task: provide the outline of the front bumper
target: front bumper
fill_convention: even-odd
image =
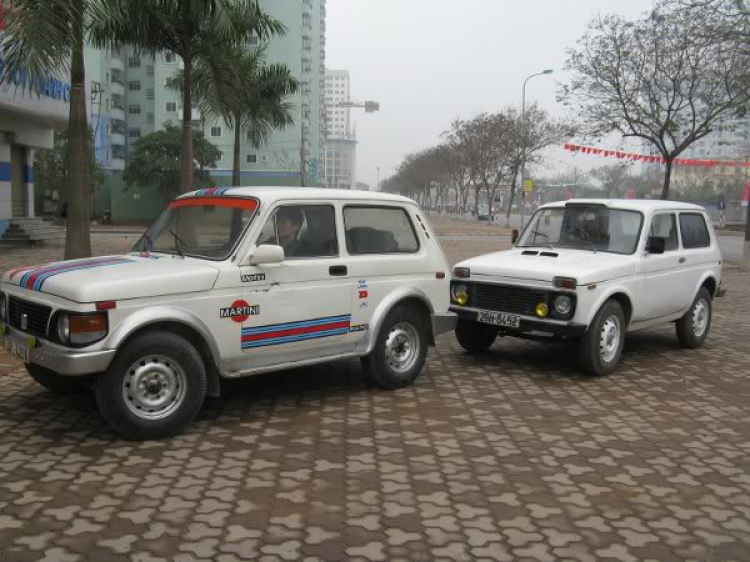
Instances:
[[[436,337],[444,333],[454,330],[458,321],[458,316],[452,312],[448,312],[441,314],[432,314],[432,326],[433,336]]]
[[[588,329],[587,325],[571,322],[553,321],[543,320],[521,316],[519,329],[498,327],[498,331],[506,335],[528,335],[551,336],[574,338],[579,338],[585,334]],[[451,306],[450,310],[456,313],[460,319],[477,322],[477,318],[480,311],[472,308]]]
[[[3,325],[0,328],[0,341],[0,348],[6,349],[6,341],[11,341],[15,344],[29,347],[29,359],[31,363],[48,369],[60,375],[75,376],[92,374],[106,371],[115,356],[116,350],[84,351],[66,348],[33,338],[36,343],[34,347],[27,346],[29,337],[18,331]]]

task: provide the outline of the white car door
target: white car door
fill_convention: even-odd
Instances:
[[[245,301],[249,308],[250,315],[241,315],[243,322],[240,344],[243,352],[248,355],[250,368],[331,356],[347,351],[351,346],[349,337],[351,324],[351,282],[337,235],[335,206],[331,204],[280,204],[273,212],[258,238],[257,244],[273,244],[285,247],[285,260],[279,264],[243,267],[240,272],[245,285]]]
[[[644,304],[642,315],[644,320],[669,315],[680,310],[684,307],[683,298],[679,289],[684,269],[684,263],[680,248],[678,237],[677,216],[675,212],[662,212],[653,214],[647,235],[665,238],[665,250],[663,254],[654,254],[646,252],[643,265],[644,279]]]

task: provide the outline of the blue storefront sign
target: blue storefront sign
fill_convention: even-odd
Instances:
[[[32,80],[26,68],[20,68],[14,72],[10,77],[9,83],[22,90],[29,89],[39,96],[61,101],[67,104],[70,100],[70,93],[71,87],[69,83],[50,77]],[[4,81],[5,75],[8,70],[4,59],[0,56],[0,84]]]

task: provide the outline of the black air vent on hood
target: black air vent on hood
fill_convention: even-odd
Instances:
[[[539,253],[540,252],[536,251],[527,250],[522,252],[522,255],[528,255],[535,256],[539,254]]]
[[[541,252],[538,254],[542,257],[558,257],[559,255],[558,253],[550,252]]]

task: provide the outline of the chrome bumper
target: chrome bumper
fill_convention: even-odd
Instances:
[[[15,331],[9,333],[8,328],[3,326],[0,330],[0,340],[0,348],[5,349],[6,340],[10,340],[17,344],[29,347],[29,358],[31,363],[41,366],[61,375],[75,376],[92,374],[106,371],[115,355],[116,350],[87,351],[66,348],[35,339],[37,343],[35,347],[28,346],[28,337]]]
[[[433,336],[436,337],[444,333],[455,330],[458,320],[458,316],[452,312],[447,312],[443,314],[432,314],[432,326]]]

